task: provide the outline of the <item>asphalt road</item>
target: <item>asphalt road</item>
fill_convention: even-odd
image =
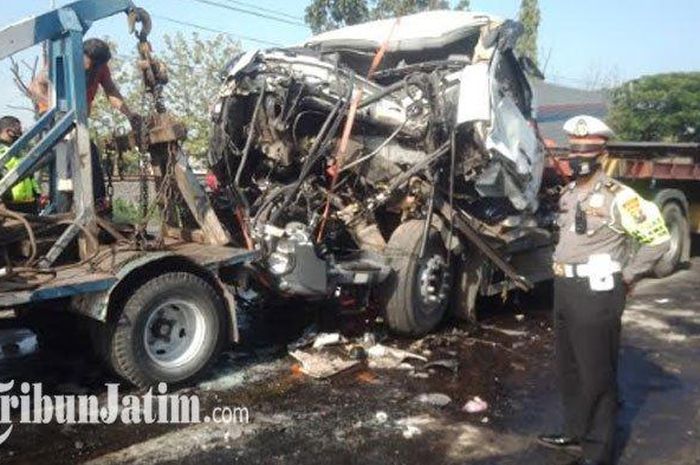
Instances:
[[[553,374],[552,339],[548,308],[544,300],[524,299],[501,306],[492,302],[484,307],[481,330],[445,326],[440,332],[417,342],[387,338],[384,345],[408,349],[432,361],[448,359],[449,363],[428,369],[418,360],[394,369],[360,366],[326,380],[314,380],[299,372],[283,343],[298,335],[305,322],[293,319],[294,308],[249,324],[244,335],[256,341],[223,356],[212,376],[198,386],[181,392],[199,395],[203,413],[216,406],[244,406],[249,409],[251,422],[244,425],[33,425],[17,424],[8,440],[0,446],[0,463],[207,464],[211,463],[390,464],[458,463],[499,465],[514,464],[558,465],[569,462],[571,456],[540,449],[532,440],[539,432],[556,430],[561,416]],[[622,400],[619,425],[619,463],[629,465],[700,465],[700,367],[696,361],[700,343],[700,259],[695,258],[691,268],[662,280],[646,280],[638,286],[625,312],[620,370]],[[2,331],[0,343],[20,342],[19,351],[4,354],[0,360],[0,381],[43,381],[48,392],[104,394],[104,382],[113,381],[83,356],[60,357],[37,350],[32,335],[25,331]],[[419,401],[419,395],[437,393],[449,396],[449,404],[440,407]],[[488,403],[487,410],[469,414],[461,407],[476,395]],[[358,332],[357,321],[344,321],[344,331]]]

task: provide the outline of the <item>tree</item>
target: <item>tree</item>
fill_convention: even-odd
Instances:
[[[204,157],[207,151],[210,126],[209,110],[221,84],[219,74],[231,58],[240,52],[240,44],[222,34],[210,39],[202,39],[195,33],[189,38],[179,32],[174,36],[164,35],[165,49],[155,51],[155,56],[163,61],[168,68],[169,80],[164,93],[166,107],[175,117],[185,123],[188,129],[188,138],[184,144],[185,152],[196,158]],[[114,54],[110,64],[114,79],[130,107],[143,114],[147,113],[149,99],[144,97],[142,91],[143,87],[141,75],[136,65],[136,55],[118,55],[116,44],[109,42]],[[119,127],[128,128],[128,123],[124,117],[110,107],[102,92],[99,92],[93,106],[90,123],[92,133],[99,139],[107,138]]]
[[[313,0],[306,8],[305,21],[314,33],[318,33],[374,19],[380,19],[411,14],[427,10],[448,9],[451,3],[447,0]],[[470,0],[460,0],[455,8],[459,10],[468,10],[470,6]]]
[[[372,13],[373,19],[381,19],[417,13],[422,11],[440,9],[445,9],[449,8],[449,2],[442,0],[376,0]]]
[[[674,142],[700,142],[700,71],[691,73],[670,73],[643,77],[623,84],[612,92],[612,103],[609,122],[620,138],[630,140]]]
[[[189,39],[179,32],[174,36],[164,35],[166,49],[161,53],[155,52],[168,66],[170,82],[165,86],[165,104],[175,117],[185,122],[188,128],[188,138],[184,145],[186,153],[198,158],[206,155],[210,133],[210,108],[215,100],[222,82],[220,74],[228,62],[241,51],[240,43],[234,41],[228,36],[222,34],[209,39],[202,39],[194,32]]]
[[[360,23],[369,20],[369,10],[366,0],[313,0],[311,4],[305,9],[305,21],[314,33],[318,33],[349,25]]]
[[[538,30],[541,18],[538,4],[538,0],[521,0],[519,15],[519,22],[523,25],[524,33],[520,38],[516,47],[516,51],[522,56],[526,56],[533,60],[534,63],[537,64],[538,52],[537,46]]]

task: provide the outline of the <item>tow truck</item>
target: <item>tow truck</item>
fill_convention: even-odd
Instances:
[[[162,92],[167,79],[164,65],[156,59],[148,39],[151,23],[148,13],[128,0],[81,0],[0,29],[0,59],[44,42],[54,105],[15,142],[0,162],[1,167],[11,157],[22,154],[20,164],[4,173],[0,181],[0,197],[18,181],[44,168],[50,173],[50,211],[44,215],[22,215],[0,206],[0,248],[3,256],[0,271],[0,310],[55,338],[89,337],[94,349],[118,375],[141,387],[159,382],[178,383],[191,381],[203,373],[225,343],[238,341],[233,289],[242,269],[256,258],[257,251],[228,246],[232,241],[214,213],[206,195],[189,166],[181,147],[187,129],[168,114]],[[135,138],[137,148],[149,156],[156,179],[157,195],[151,209],[158,209],[163,220],[160,231],[120,226],[97,214],[93,197],[86,81],[83,60],[83,37],[95,21],[117,14],[126,14],[130,29],[138,39],[139,67],[153,109]],[[84,336],[62,330],[57,323],[66,310],[85,317],[92,323]],[[59,188],[59,174],[69,165],[72,195]]]

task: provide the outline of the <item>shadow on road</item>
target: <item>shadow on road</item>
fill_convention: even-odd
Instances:
[[[618,415],[618,425],[616,451],[616,458],[619,462],[625,449],[628,445],[635,419],[647,402],[650,396],[656,393],[667,393],[681,389],[682,384],[679,378],[666,370],[653,360],[651,352],[634,346],[625,346],[622,350],[618,379],[620,390],[620,402],[621,406]]]

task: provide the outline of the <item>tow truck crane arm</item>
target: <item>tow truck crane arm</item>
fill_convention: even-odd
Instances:
[[[80,0],[57,9],[18,22],[0,30],[0,60],[25,49],[48,40],[54,40],[72,31],[76,31],[84,34],[95,21],[109,17],[119,13],[129,13],[136,10],[135,5],[129,0],[100,1],[96,0]]]
[[[189,169],[178,144],[186,136],[186,130],[167,116],[162,99],[162,87],[166,80],[163,66],[151,56],[151,49],[147,39],[151,26],[150,18],[145,10],[138,8],[129,0],[80,0],[35,17],[29,18],[0,30],[0,59],[38,44],[47,43],[49,78],[53,86],[53,107],[42,116],[37,123],[13,144],[0,161],[0,166],[4,166],[6,160],[20,153],[27,153],[14,168],[5,172],[0,180],[0,197],[19,181],[50,162],[67,164],[70,157],[74,220],[38,263],[40,268],[49,269],[81,231],[88,234],[97,230],[92,178],[93,174],[88,127],[88,108],[83,53],[83,36],[95,21],[120,13],[127,13],[129,29],[138,38],[146,91],[153,95],[157,112],[149,121],[147,143],[140,137],[142,147],[150,152],[152,162],[165,166],[171,158],[180,194],[207,235],[208,242],[222,245],[229,242],[230,238],[208,206],[208,201],[193,176],[188,176]],[[80,256],[84,259],[95,253],[95,241],[80,240]],[[61,196],[57,188],[54,174],[51,184],[51,200],[61,213]],[[73,144],[73,150],[54,150],[60,144]],[[28,144],[36,139],[33,148]]]
[[[135,15],[138,11],[130,0],[117,0],[108,2],[92,0],[81,0],[43,14],[20,21],[0,31],[0,59],[47,41],[49,75],[54,87],[54,106],[30,130],[14,143],[0,162],[0,167],[11,157],[26,150],[33,139],[39,137],[35,145],[15,168],[5,173],[0,181],[0,196],[4,195],[18,181],[48,162],[54,153],[52,149],[71,131],[75,131],[72,180],[75,187],[75,222],[68,227],[39,264],[43,267],[49,267],[81,230],[95,230],[95,216],[92,186],[92,172],[89,135],[87,123],[88,113],[82,43],[84,35],[94,21],[120,13]],[[86,256],[94,252],[84,240],[81,244],[81,255]]]

